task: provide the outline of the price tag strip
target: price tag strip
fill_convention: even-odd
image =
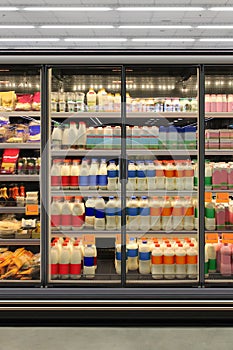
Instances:
[[[212,193],[210,192],[205,192],[205,202],[212,202]]]
[[[222,243],[226,243],[230,244],[228,243],[232,244],[233,242],[233,234],[226,233],[222,233]]]
[[[37,204],[26,204],[25,211],[25,215],[39,215],[39,205]]]
[[[216,193],[216,203],[229,203],[229,193],[228,193],[222,192],[224,193]]]
[[[218,243],[218,233],[209,233],[205,234],[205,242],[208,243]]]

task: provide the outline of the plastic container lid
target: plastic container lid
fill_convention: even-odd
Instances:
[[[114,198],[114,196],[109,196],[109,200],[113,200]]]
[[[179,247],[183,247],[183,244],[179,243],[178,246]]]
[[[163,126],[160,126],[159,128],[159,132],[167,132],[167,127]]]
[[[167,247],[171,247],[171,244],[167,244]]]
[[[68,246],[68,245],[65,241],[62,245],[63,247]]]
[[[155,247],[160,247],[160,244],[155,244]]]
[[[184,127],[185,129],[184,128],[185,132],[196,132],[197,128],[194,126],[186,126]]]
[[[192,243],[189,244],[190,247],[194,247],[194,244]]]
[[[136,199],[136,196],[131,196],[131,199]]]

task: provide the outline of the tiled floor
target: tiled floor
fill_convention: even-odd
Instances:
[[[231,328],[86,328],[12,328],[0,328],[0,349],[9,350],[15,349],[20,350],[76,350],[78,349],[87,350],[148,350],[153,349],[166,350],[170,349],[175,350],[180,349],[187,350],[215,350],[219,349],[224,350],[231,350],[233,347],[233,333]]]

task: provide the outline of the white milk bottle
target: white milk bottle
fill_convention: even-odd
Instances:
[[[64,124],[64,129],[62,135],[62,149],[69,149],[70,146],[69,141],[69,124]]]
[[[70,276],[70,248],[67,243],[64,242],[62,245],[61,254],[60,252],[59,259],[59,273],[60,279],[64,280],[68,280]]]
[[[163,279],[163,273],[164,275],[163,268],[164,270],[163,263],[163,251],[159,244],[155,244],[155,246],[152,251],[151,258],[151,268],[152,278],[158,280]]]
[[[190,231],[194,230],[194,208],[192,203],[191,198],[187,198],[184,203],[184,221],[183,219],[184,226],[184,230]]]
[[[52,243],[51,245],[50,254],[50,268],[51,280],[55,280],[59,278],[59,251],[57,246],[56,243]]]
[[[116,201],[114,197],[115,196],[111,196],[110,195],[109,200],[106,204],[105,208],[106,224],[106,230],[116,230],[117,228],[116,210]]]
[[[79,187],[79,182],[80,164],[80,159],[74,159],[72,165],[71,164],[70,175],[70,189],[78,189]]]
[[[70,121],[70,126],[68,130],[68,137],[67,135],[69,142],[70,149],[71,148],[75,148],[75,147],[77,144],[78,132],[76,124],[76,122],[72,121],[71,123]]]
[[[185,187],[184,180],[184,173],[185,167],[183,163],[179,162],[177,162],[176,165],[176,190],[180,191],[184,190],[184,185]]]
[[[158,197],[152,197],[150,203],[150,229],[154,231],[158,231],[161,230],[161,210],[162,212],[161,204]]]
[[[165,189],[165,175],[164,170],[165,170],[163,165],[157,161],[155,161],[155,171],[156,175],[155,180],[156,189],[158,190]]]
[[[167,191],[171,191],[176,189],[176,184],[175,169],[174,165],[172,163],[168,163],[166,167],[165,168],[165,188]]]
[[[175,254],[174,250],[171,246],[171,244],[167,244],[167,246],[164,250],[164,278],[167,279],[172,280],[170,279],[175,279]]]
[[[206,190],[211,190],[212,188],[212,171],[213,173],[212,165],[207,161],[205,161],[205,190],[208,191]]]
[[[105,204],[104,199],[100,196],[96,199],[95,204],[95,214],[94,229],[97,230],[105,230]]]
[[[161,224],[162,230],[169,231],[173,230],[172,229],[172,209],[171,202],[169,198],[170,197],[165,197],[164,199],[161,216]]]
[[[97,160],[93,158],[92,161],[89,172],[89,189],[96,190],[97,190],[98,186],[98,178],[99,168],[99,164]]]
[[[96,129],[96,133],[95,144],[96,144],[95,148],[98,149],[103,149],[104,147],[104,136],[103,131],[104,133],[103,127],[99,127]]]
[[[61,181],[62,189],[64,190],[68,190],[70,187],[70,173],[71,169],[70,164],[70,160],[68,159],[64,159],[61,168]]]
[[[134,126],[132,129],[132,149],[139,149],[141,148],[140,139],[140,127],[138,126]]]
[[[75,241],[73,245],[73,248],[71,253],[70,262],[70,279],[72,279],[76,280],[81,278],[81,259],[82,261],[81,249],[78,241]]]
[[[88,197],[88,198],[85,204],[85,209],[86,207],[85,214],[85,228],[92,229],[94,229],[95,213],[95,201],[93,197]]]
[[[53,164],[51,168],[51,186],[52,190],[59,190],[61,186],[61,160],[59,159],[54,159],[53,162]]]
[[[146,167],[143,161],[139,161],[137,167],[137,190],[143,191],[147,190],[147,184],[146,171]]]
[[[121,147],[121,126],[118,126],[118,125],[114,127],[113,132],[113,149],[120,149]]]
[[[175,258],[176,266],[176,270],[175,268],[176,274],[176,278],[179,279],[186,279],[187,275],[186,257],[186,251],[183,246],[183,244],[179,243],[175,250],[176,260]]]
[[[115,266],[116,272],[117,274],[121,274],[121,244],[116,244],[115,249]],[[128,273],[128,259],[126,255],[126,273]]]
[[[146,231],[150,230],[150,209],[148,200],[147,196],[142,196],[140,201],[139,202],[139,214],[138,218],[139,222],[139,229],[142,230]]]
[[[107,190],[110,191],[116,191],[118,186],[117,181],[117,170],[116,166],[115,161],[109,161],[109,164],[107,168],[107,181],[108,179],[107,186]]]
[[[86,123],[84,122],[79,122],[79,126],[77,136],[77,140],[76,145],[77,145],[79,149],[86,149],[87,132],[86,127]]]
[[[121,230],[121,200],[122,199],[118,198],[116,200],[116,212],[117,210],[116,214],[117,230]]]
[[[51,139],[52,149],[56,150],[60,150],[62,146],[62,129],[59,123],[55,122],[54,123],[54,127],[52,133]]]
[[[53,200],[51,204],[51,229],[52,231],[56,230],[55,231],[60,229],[61,219],[61,208],[60,197],[53,197]]]
[[[150,274],[151,270],[151,257],[150,246],[147,241],[142,241],[139,245],[139,273],[142,274]]]
[[[88,161],[85,157],[84,159],[83,157],[80,169],[79,180],[79,186],[80,190],[89,190],[89,166]]]
[[[132,161],[130,161],[128,167],[128,181],[126,185],[127,190],[131,191],[135,191],[137,187],[137,169],[134,162]]]
[[[109,150],[113,149],[113,131],[111,126],[109,125],[104,128],[104,147],[105,149],[109,149]]]
[[[184,190],[193,190],[194,184],[194,168],[190,161],[187,161],[185,166],[184,173]]]
[[[156,189],[155,176],[156,169],[154,164],[153,161],[148,161],[146,171],[147,182],[148,190],[154,190]]]
[[[139,230],[139,225],[138,216],[139,210],[138,205],[138,201],[136,198],[136,196],[131,196],[131,198],[128,202],[127,208],[128,222],[128,229],[131,231],[135,230],[135,231]]]
[[[138,268],[138,245],[134,237],[130,237],[129,242],[126,247],[127,251],[128,261],[128,270],[133,271],[137,270]]]
[[[93,279],[95,276],[95,266],[94,264],[95,250],[94,246],[90,244],[84,246],[84,253],[83,270],[83,274],[85,278],[89,279]]]
[[[89,112],[95,112],[96,110],[96,93],[91,87],[86,95],[87,101],[87,107]]]
[[[64,197],[64,201],[61,207],[61,229],[64,230],[68,230],[68,231],[72,229],[72,210],[70,201],[72,197],[66,196]]]
[[[197,261],[198,253],[196,248],[195,248],[193,243],[192,242],[189,246],[189,247],[187,250],[187,274],[189,279],[196,279],[197,277]]]
[[[83,229],[84,225],[84,221],[85,211],[84,203],[82,201],[82,197],[76,196],[75,199],[75,201],[72,206],[72,230],[79,230]]]
[[[206,202],[205,205],[205,229],[209,231],[213,230],[214,231],[216,230],[216,226],[215,211],[215,204],[211,202]]]
[[[172,222],[173,230],[178,231],[180,231],[184,229],[183,221],[184,211],[183,201],[179,198],[181,197],[176,197],[174,201],[173,202],[172,218]]]
[[[107,182],[108,184],[107,175],[107,168],[106,159],[101,159],[101,164],[100,164],[98,180],[99,188],[101,190],[106,190],[107,188]]]

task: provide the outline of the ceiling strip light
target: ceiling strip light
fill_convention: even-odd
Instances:
[[[0,38],[0,42],[45,42],[47,41],[52,42],[56,42],[60,40],[59,38]]]
[[[43,29],[110,29],[115,27],[112,25],[43,25],[39,27]]]
[[[0,11],[17,11],[20,9],[17,7],[12,7],[14,6],[10,7],[1,7],[0,5]]]
[[[204,29],[233,29],[233,25],[201,25],[197,26],[197,28]]]
[[[192,38],[135,38],[133,39],[132,40],[132,41],[137,42],[170,42],[168,41],[175,42],[192,42],[196,40]]]
[[[64,41],[68,41],[83,42],[97,42],[95,41],[102,42],[124,42],[128,40],[125,38],[65,38]]]
[[[198,40],[202,41],[200,42],[233,42],[233,38],[202,38]]]
[[[76,11],[108,11],[113,10],[109,7],[72,7],[66,6],[68,7],[24,7],[23,10],[28,11],[71,11],[69,12]]]
[[[115,9],[118,11],[202,11],[206,9],[202,7],[201,7],[119,7]]]
[[[117,28],[124,29],[189,29],[193,27],[190,25],[121,25]]]
[[[233,11],[233,7],[212,7],[208,8],[208,10],[213,11]]]
[[[31,29],[36,27],[33,25],[0,25],[0,29]]]

